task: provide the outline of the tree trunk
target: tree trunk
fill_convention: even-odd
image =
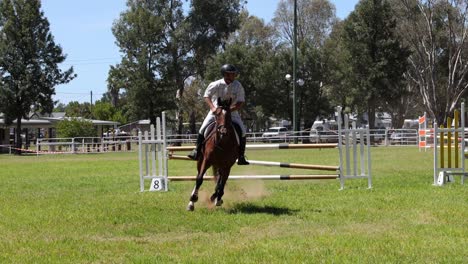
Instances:
[[[196,118],[195,111],[191,111],[190,114],[190,130],[189,130],[191,134],[197,134],[196,127]]]
[[[16,155],[20,155],[22,154],[21,150],[22,148],[22,144],[21,131],[22,133],[21,124],[22,126],[21,122],[22,118],[21,117],[17,117],[17,122],[15,134],[15,148],[16,148],[14,152]]]

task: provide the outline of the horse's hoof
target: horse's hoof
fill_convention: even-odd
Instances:
[[[215,204],[217,206],[221,206],[223,204],[223,200],[221,199],[218,200],[217,198]]]
[[[194,211],[194,204],[193,203],[189,203],[187,207],[187,211]]]
[[[213,203],[215,203],[215,202],[217,198],[215,194],[214,194],[210,197],[210,201]]]

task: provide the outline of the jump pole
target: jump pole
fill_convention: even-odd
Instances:
[[[334,148],[338,147],[338,144],[294,144],[283,143],[279,144],[262,144],[246,145],[246,149],[256,150],[269,149],[313,149],[330,148]],[[182,151],[190,151],[194,149],[194,147],[192,146],[170,146],[166,149],[171,152]]]
[[[326,175],[230,175],[228,180],[301,180],[322,179],[337,179],[340,175],[335,175],[329,174],[331,175],[324,174]],[[171,181],[195,181],[197,176],[171,176],[167,178]],[[215,176],[204,176],[204,180],[213,180]]]
[[[322,170],[329,171],[336,171],[340,170],[338,166],[316,165],[307,164],[291,163],[276,162],[266,161],[248,160],[251,165],[267,166],[272,167],[292,168],[297,169]],[[192,160],[186,156],[176,155],[169,154],[169,159],[182,160]]]

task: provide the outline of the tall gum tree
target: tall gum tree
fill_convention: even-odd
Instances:
[[[403,76],[407,69],[407,59],[410,54],[409,50],[404,46],[402,41],[397,33],[397,26],[393,11],[388,1],[384,0],[363,0],[358,3],[355,9],[344,22],[343,35],[343,43],[349,55],[345,63],[349,64],[351,85],[348,90],[354,106],[359,113],[367,112],[368,115],[369,127],[374,129],[375,123],[375,116],[376,110],[380,107],[399,99],[404,91],[402,84]]]
[[[398,7],[399,20],[401,35],[405,42],[413,51],[409,59],[410,68],[406,75],[409,81],[417,90],[429,115],[440,124],[446,124],[446,117],[455,110],[463,97],[467,94],[468,84],[468,47],[467,42],[468,34],[468,2],[459,0],[393,0],[394,6]]]
[[[7,124],[11,124],[16,120],[16,131],[15,138],[17,153],[21,153],[22,140],[21,136],[22,128],[22,119],[29,119],[31,112],[39,112],[43,114],[52,112],[54,105],[52,97],[55,93],[55,86],[69,82],[76,76],[71,68],[64,71],[59,68],[59,64],[65,61],[66,57],[63,53],[61,47],[55,43],[49,27],[49,23],[41,9],[41,2],[37,0],[5,0],[0,2],[0,110],[3,114]]]

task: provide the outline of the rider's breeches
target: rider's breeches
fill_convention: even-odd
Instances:
[[[240,136],[245,137],[246,135],[246,129],[244,125],[238,112],[236,111],[231,113],[232,122],[233,122],[238,125],[241,129],[242,131],[242,135]],[[205,118],[199,131],[200,134],[203,134],[205,129],[208,125],[210,123],[215,121],[215,117],[213,113],[210,111]]]

